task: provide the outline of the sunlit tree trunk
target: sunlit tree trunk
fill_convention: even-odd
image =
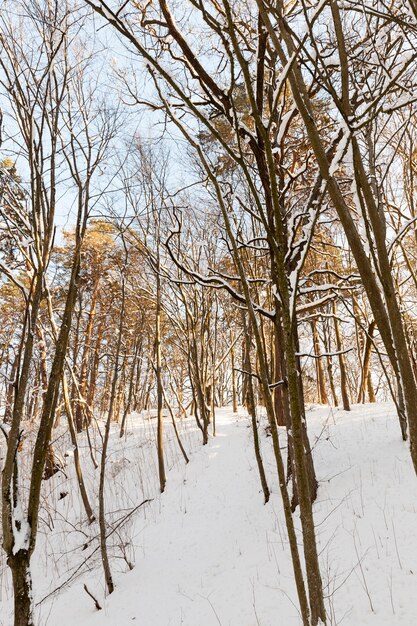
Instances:
[[[350,404],[348,390],[347,378],[345,361],[343,353],[343,347],[338,317],[337,316],[337,310],[335,302],[333,302],[333,318],[336,342],[336,347],[338,354],[339,367],[340,375],[340,387],[342,399],[343,408],[346,412],[350,410]]]

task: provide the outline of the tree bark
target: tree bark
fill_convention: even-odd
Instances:
[[[336,343],[336,347],[338,354],[339,365],[340,375],[340,384],[343,407],[344,411],[350,411],[350,405],[347,382],[347,377],[346,370],[345,361],[343,353],[343,347],[340,330],[339,323],[337,316],[337,310],[335,302],[333,302],[333,316],[335,333]]]
[[[363,353],[362,361],[361,376],[357,398],[357,403],[365,403],[366,399],[366,392],[368,384],[368,377],[370,373],[370,360],[372,348],[372,341],[376,324],[374,320],[372,320],[368,327]]]
[[[265,505],[269,501],[270,493],[267,481],[263,462],[260,447],[257,419],[255,397],[252,376],[251,351],[252,339],[250,329],[250,321],[248,323],[242,310],[242,319],[244,327],[245,340],[244,345],[244,367],[246,374],[246,393],[245,404],[251,418],[255,455],[263,493]]]
[[[274,325],[274,377],[273,382],[276,383],[283,381],[286,375],[285,368],[285,357],[283,351],[283,341],[282,328],[279,316],[277,314],[277,319]],[[277,422],[278,426],[284,426],[288,427],[290,423],[289,411],[288,394],[286,385],[282,384],[275,386],[273,393]]]
[[[159,270],[159,262],[156,273],[157,290],[156,303],[156,319],[155,342],[156,364],[157,399],[157,445],[158,465],[160,492],[164,493],[166,482],[166,478],[164,458],[163,435],[163,392],[162,375],[161,352],[161,288]]]
[[[13,398],[15,393],[17,369],[19,360],[19,354],[20,353],[16,352],[11,369],[10,373],[5,402],[5,409],[3,421],[6,423],[10,423],[11,422],[13,406]]]
[[[30,569],[30,555],[28,551],[21,549],[14,555],[9,556],[7,562],[11,570],[12,574],[14,597],[14,626],[35,626],[32,609],[32,581]]]
[[[317,324],[316,320],[312,320],[311,323],[313,346],[315,358],[317,389],[318,403],[326,405],[329,403],[326,388],[325,376],[323,364],[321,356],[320,344],[319,339],[317,328]]]

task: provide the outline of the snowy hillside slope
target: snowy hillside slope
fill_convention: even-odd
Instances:
[[[97,528],[75,524],[71,533],[67,524],[76,514],[76,503],[65,504],[66,497],[56,503],[66,521],[50,519],[50,531],[43,530],[34,564],[36,601],[60,584],[87,558],[87,562],[68,585],[38,605],[38,623],[43,626],[127,626],[134,623],[143,626],[296,626],[300,623],[270,439],[261,427],[263,451],[272,498],[264,506],[253,450],[249,419],[243,411],[237,416],[224,408],[217,413],[218,435],[204,447],[198,445],[199,435],[190,419],[185,430],[185,444],[194,451],[186,467],[169,441],[170,468],[166,491],[161,497],[157,492],[152,425],[133,421],[133,434],[122,444],[114,432],[108,468],[115,478],[108,494],[108,510],[119,510],[110,517],[114,522],[147,497],[155,498],[132,514],[110,540],[116,591],[105,599],[102,571],[98,553],[96,540]],[[392,405],[355,406],[350,414],[336,409],[311,407],[307,415],[320,489],[314,508],[323,576],[327,592],[330,623],[346,626],[411,626],[416,623],[417,549],[417,484],[406,444],[402,443]],[[86,584],[103,608],[99,612],[82,586]],[[9,626],[11,619],[2,608],[0,624]],[[8,613],[9,605],[3,593],[3,606]],[[65,479],[61,475],[59,489],[65,489]],[[281,445],[285,447],[285,433],[281,430]],[[135,563],[130,572],[126,561]],[[1,585],[7,582],[4,570]],[[52,565],[54,555],[58,565]]]

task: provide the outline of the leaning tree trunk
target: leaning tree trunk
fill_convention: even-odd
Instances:
[[[82,471],[77,436],[73,417],[71,404],[69,396],[67,378],[66,380],[65,371],[62,376],[62,384],[64,400],[68,424],[73,450],[75,470],[82,500],[89,524],[96,520],[90,503]]]
[[[265,504],[269,501],[270,493],[267,481],[263,462],[260,447],[257,419],[255,397],[253,385],[252,367],[251,360],[251,351],[252,339],[250,329],[250,323],[246,319],[245,314],[242,310],[242,318],[245,338],[244,345],[244,367],[246,374],[246,393],[245,404],[251,418],[255,456],[257,463]]]
[[[22,601],[16,605],[15,626],[32,626],[33,622],[30,605],[32,601],[31,586],[30,560],[36,545],[41,486],[43,475],[58,399],[60,383],[63,371],[77,290],[80,265],[80,242],[77,242],[61,327],[56,342],[55,352],[44,400],[42,412],[34,448],[29,492],[27,513],[24,520],[16,520],[11,509],[12,502],[16,506],[16,500],[18,496],[18,487],[16,450],[13,451],[13,468],[9,480],[5,480],[5,471],[8,466],[7,457],[3,476],[3,531],[5,536],[4,545],[8,558],[8,563],[12,571],[14,587]],[[27,536],[25,548],[14,554],[14,532],[13,525],[17,527],[23,523],[27,524]],[[37,319],[32,327],[31,339],[26,342],[33,342]],[[41,300],[42,282],[39,283],[39,305]],[[14,411],[20,409],[19,405],[15,403]],[[13,495],[11,491],[11,482],[13,482]],[[10,443],[12,430],[8,437]],[[16,419],[14,426],[18,423]]]
[[[18,351],[16,351],[9,377],[9,381],[7,385],[7,389],[5,403],[5,409],[3,419],[3,423],[10,423],[12,415],[13,399],[15,391],[17,370],[19,361],[19,355]]]
[[[23,334],[19,350],[19,361],[22,356],[22,363],[14,400],[11,418],[11,424],[7,439],[7,449],[2,472],[2,515],[3,547],[7,556],[7,563],[11,570],[15,595],[15,613],[14,626],[33,626],[32,609],[32,582],[30,568],[30,549],[20,549],[14,555],[15,541],[15,533],[17,524],[21,525],[23,520],[15,520],[15,512],[18,496],[18,447],[20,442],[21,422],[24,412],[24,402],[29,381],[30,367],[32,360],[36,327],[42,296],[43,277],[41,272],[37,271],[33,278],[29,294],[31,307],[27,309],[25,321],[26,341]]]

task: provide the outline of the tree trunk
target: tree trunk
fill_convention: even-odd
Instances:
[[[86,399],[86,394],[89,356],[91,351],[91,343],[94,324],[99,286],[99,277],[94,284],[91,299],[91,304],[86,329],[83,340],[83,350],[80,369],[79,382],[79,391],[82,397]],[[77,426],[77,431],[80,432],[85,424],[87,406],[78,402],[76,406],[75,417],[75,422]]]
[[[21,549],[14,555],[9,556],[7,561],[12,573],[14,597],[14,626],[35,626],[32,610],[32,581],[30,569],[30,556],[28,551]]]
[[[125,308],[125,279],[123,269],[121,273],[122,289],[122,295],[115,356],[115,364],[112,377],[108,411],[105,428],[100,466],[99,493],[99,518],[100,540],[100,549],[105,581],[108,593],[111,594],[114,590],[114,585],[108,556],[106,530],[105,509],[105,497],[104,493],[107,449],[116,396],[116,392],[118,376],[119,359],[121,350],[123,331]]]
[[[376,398],[373,386],[371,371],[369,369],[368,373],[367,382],[368,400],[371,404],[376,402]]]
[[[311,323],[312,334],[314,353],[315,357],[316,372],[318,403],[324,405],[328,404],[328,398],[326,388],[325,376],[323,364],[321,356],[319,337],[317,329],[317,324],[316,320],[312,320]]]
[[[129,375],[129,382],[128,391],[121,423],[120,432],[120,437],[123,437],[125,430],[125,425],[127,417],[131,409],[132,403],[132,399],[134,394],[135,378],[135,373],[137,366],[138,356],[141,349],[142,342],[140,338],[138,338],[135,345],[133,357]]]
[[[186,464],[190,463],[187,455],[179,434],[175,418],[174,413],[166,395],[165,389],[162,386],[164,400],[170,414],[176,438],[178,444]]]
[[[374,320],[372,320],[368,327],[363,353],[361,378],[357,398],[357,403],[365,403],[366,399],[366,392],[368,385],[368,378],[370,374],[370,360],[372,348],[372,341],[376,324]]]
[[[5,402],[5,409],[3,421],[6,423],[11,423],[13,404],[13,400],[15,391],[17,370],[19,359],[19,355],[18,351],[16,351],[11,370],[7,386],[7,390]]]
[[[91,423],[94,407],[97,379],[99,370],[100,356],[100,350],[104,332],[104,324],[105,318],[103,314],[99,321],[94,349],[94,353],[87,393],[87,416],[86,416],[88,424]]]
[[[48,382],[48,370],[47,363],[46,344],[44,334],[41,326],[37,324],[38,345],[40,358],[39,360],[40,374],[42,389],[42,400],[47,392]],[[44,479],[47,480],[56,474],[61,468],[61,466],[55,455],[52,444],[49,440],[47,447],[47,453],[45,461],[44,474]]]
[[[340,384],[343,407],[344,411],[350,411],[350,404],[347,385],[347,377],[346,370],[345,361],[343,353],[343,347],[340,330],[339,323],[337,316],[337,310],[335,302],[333,302],[333,316],[335,333],[336,343],[336,349],[338,353],[339,366],[340,374]]]
[[[157,443],[158,465],[160,492],[163,493],[166,485],[166,477],[164,459],[163,436],[163,390],[162,379],[161,356],[161,289],[159,271],[159,262],[156,274],[157,290],[156,313],[155,347],[156,357],[156,369],[157,395]]]
[[[288,426],[290,422],[289,415],[289,408],[287,388],[285,384],[276,384],[280,381],[283,381],[286,375],[285,370],[285,357],[283,351],[283,343],[282,326],[280,320],[277,315],[277,320],[274,326],[274,375],[273,382],[277,385],[274,387],[273,394],[278,427],[279,426]]]
[[[246,372],[246,383],[245,387],[247,391],[247,395],[245,399],[245,404],[251,419],[255,454],[265,503],[269,502],[270,492],[267,481],[261,453],[260,446],[257,420],[255,399],[252,376],[251,354],[251,345],[252,341],[251,334],[249,329],[250,325],[245,318],[245,314],[242,310],[242,319],[244,327],[245,339],[244,364],[244,368]]]
[[[67,417],[74,457],[75,470],[82,500],[89,522],[92,523],[95,519],[89,500],[82,472],[81,464],[76,432],[72,413],[72,409],[69,396],[67,380],[64,372],[63,374],[62,381],[63,393]]]
[[[294,461],[300,510],[300,515],[302,528],[304,553],[309,593],[312,624],[318,624],[319,620],[326,621],[322,583],[319,565],[311,498],[309,473],[306,461],[305,437],[303,425],[305,424],[300,403],[299,375],[292,326],[289,317],[289,312],[284,305],[282,309],[283,317],[283,326],[285,341],[288,383],[290,405],[291,427],[290,437],[292,438],[294,455]],[[311,458],[311,450],[306,455]],[[282,291],[282,278],[279,285]]]
[[[237,404],[237,387],[236,380],[235,357],[235,351],[233,343],[233,338],[231,334],[230,339],[232,343],[231,352],[231,359],[232,391],[232,409],[233,413],[237,413],[238,409]]]

